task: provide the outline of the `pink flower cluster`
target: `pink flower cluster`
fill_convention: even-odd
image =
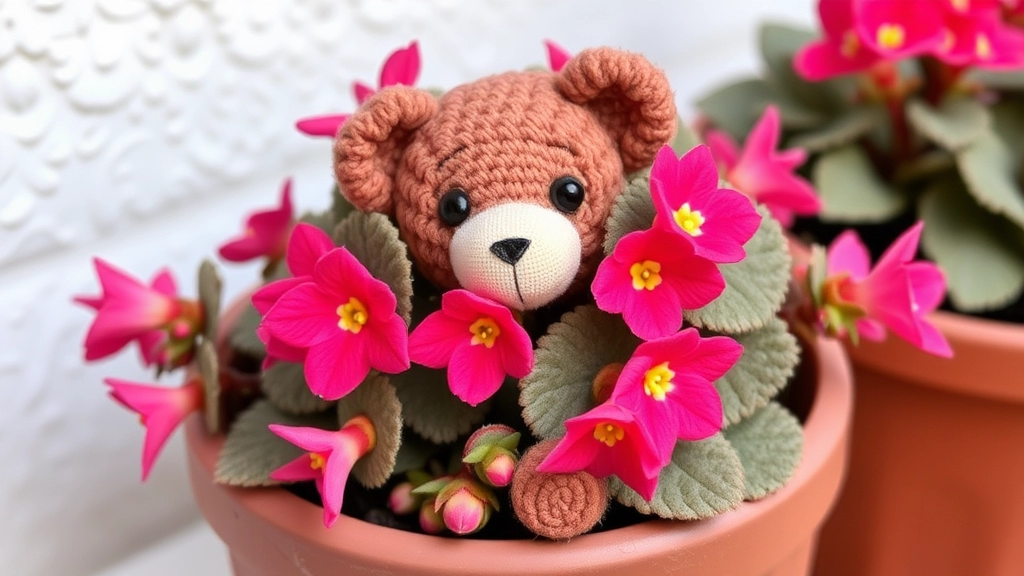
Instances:
[[[1024,32],[1005,24],[1000,0],[819,0],[819,14],[825,37],[804,47],[796,56],[793,67],[808,80],[822,80],[839,75],[867,70],[877,64],[918,56],[932,56],[948,65],[960,68],[970,66],[993,69],[1012,69],[1024,66]]]

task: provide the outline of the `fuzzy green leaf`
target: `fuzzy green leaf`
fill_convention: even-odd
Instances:
[[[771,402],[745,420],[725,430],[723,434],[738,454],[743,467],[746,500],[755,500],[765,497],[782,487],[792,475],[801,459],[803,444],[803,430],[798,420],[780,404]]]
[[[653,223],[656,213],[650,193],[649,173],[645,171],[632,176],[625,184],[623,190],[615,200],[606,223],[606,232],[603,246],[606,254],[611,254],[615,246],[622,237],[632,232],[650,228]]]
[[[407,426],[421,436],[438,444],[453,442],[460,436],[469,433],[475,425],[482,423],[491,401],[486,401],[475,407],[468,405],[450,392],[447,381],[447,374],[445,370],[435,370],[413,364],[409,370],[400,374],[391,376],[391,382],[394,386],[403,408],[403,418]]]
[[[256,331],[261,321],[261,316],[250,302],[247,302],[236,323],[231,329],[229,337],[232,348],[254,358],[260,359],[266,355],[266,348],[264,344],[257,336]]]
[[[820,219],[829,222],[859,222],[863,223],[880,222],[893,218],[906,208],[907,200],[905,195],[882,180],[861,148],[852,144],[824,153],[815,165],[813,171],[813,181],[822,199],[823,205]]]
[[[738,141],[742,141],[757,121],[767,104],[777,100],[773,90],[766,81],[759,79],[749,79],[724,86],[700,99],[696,104],[700,111],[711,120],[715,127],[725,131]]]
[[[592,305],[578,307],[563,316],[560,321],[550,326],[547,333],[538,340],[533,372],[520,381],[520,403],[523,407],[523,417],[535,436],[541,439],[561,438],[565,433],[564,421],[585,412],[595,405],[592,389],[594,377],[608,364],[627,361],[640,343],[619,316],[602,312]]]
[[[756,233],[744,246],[747,256],[741,262],[719,265],[720,270],[725,278],[726,288],[720,296],[706,306],[696,310],[684,311],[684,318],[695,326],[732,334],[757,329],[767,324],[775,315],[783,303],[789,284],[791,261],[787,243],[778,222],[769,216],[765,207],[758,207],[762,220]]]
[[[211,433],[218,433],[222,430],[221,393],[219,361],[214,344],[211,340],[204,340],[197,350],[195,357],[195,363],[203,382],[204,399],[203,412],[207,431]]]
[[[387,482],[395,468],[397,455],[402,441],[402,406],[387,376],[372,371],[369,377],[354,390],[338,401],[337,412],[338,422],[342,426],[352,418],[362,415],[366,417],[373,423],[376,434],[375,446],[369,453],[357,461],[353,468],[352,473],[359,482],[370,489],[381,486]]]
[[[992,89],[1000,89],[1018,91],[1024,90],[1024,71],[1019,70],[1009,71],[998,71],[990,70],[974,69],[969,72],[968,76],[969,80],[977,82],[986,87]]]
[[[945,270],[949,297],[956,308],[968,312],[997,308],[1007,304],[1019,296],[1024,288],[1024,233],[1006,219],[986,211],[973,200],[959,180],[951,179],[937,183],[920,198],[919,212],[925,223],[922,239],[923,249]]]
[[[993,212],[1004,216],[1024,230],[1024,194],[1017,177],[1020,167],[1020,149],[1012,151],[1001,138],[991,131],[987,131],[969,146],[957,153],[957,164],[967,187],[967,191],[983,206]]]
[[[341,222],[350,214],[357,210],[340,192],[338,185],[336,184],[332,189],[331,196],[332,201],[330,211],[334,224]]]
[[[277,362],[268,369],[264,370],[261,375],[261,387],[264,394],[274,405],[277,409],[294,414],[309,414],[323,411],[333,406],[335,402],[330,402],[318,397],[311,392],[306,381],[302,364],[283,362]]]
[[[677,443],[670,462],[661,472],[657,489],[651,501],[647,502],[638,494],[615,477],[610,478],[609,489],[619,502],[646,514],[655,514],[664,518],[683,520],[693,520],[711,517],[736,507],[744,498],[745,491],[742,465],[739,456],[721,433],[701,441]]]
[[[385,215],[353,212],[338,225],[334,232],[334,240],[337,245],[346,247],[368,270],[373,277],[386,283],[395,295],[397,300],[397,312],[408,324],[411,320],[412,299],[412,266],[405,243],[399,237],[399,230]]]
[[[972,143],[986,131],[990,124],[990,117],[985,107],[972,98],[946,98],[937,109],[920,99],[911,99],[906,106],[907,119],[911,126],[930,140],[950,151],[956,151]]]
[[[677,131],[675,136],[670,144],[677,156],[681,156],[702,142],[693,130],[683,121],[681,117],[677,117]]]
[[[220,316],[220,305],[222,290],[222,280],[215,264],[210,259],[203,259],[198,272],[198,289],[199,299],[202,306],[205,320],[204,325],[203,335],[206,340],[212,342],[216,339],[218,320]]]
[[[492,445],[480,445],[473,449],[463,457],[462,462],[468,464],[473,464],[481,462],[490,452],[494,446]]]
[[[799,76],[793,68],[794,57],[799,49],[816,39],[815,34],[809,30],[776,23],[766,23],[759,29],[759,44],[761,55],[765,63],[770,84],[791,97],[794,102],[808,114],[818,111],[835,111],[843,102],[840,81],[810,82]]]
[[[770,322],[759,329],[733,337],[744,349],[743,354],[737,363],[721,378],[714,383],[722,400],[726,426],[733,425],[767,405],[787,383],[799,361],[799,349],[796,339],[789,331],[785,322],[774,317]]]
[[[403,432],[401,444],[397,455],[393,474],[400,474],[422,469],[435,453],[437,446],[416,434],[407,430]]]
[[[331,234],[337,222],[335,220],[331,211],[325,211],[317,212],[307,211],[300,216],[299,221],[305,223],[315,226],[323,231],[327,234]]]
[[[803,148],[810,152],[818,152],[838,147],[852,142],[867,134],[884,120],[884,115],[881,109],[875,106],[861,106],[847,110],[821,127],[811,131],[803,133],[791,139],[787,145]]]
[[[269,478],[270,473],[303,454],[303,450],[272,433],[268,428],[268,424],[281,424],[291,426],[307,426],[330,430],[338,429],[337,417],[332,412],[302,416],[286,414],[278,410],[268,401],[260,400],[238,417],[227,436],[216,467],[215,479],[218,483],[244,487],[276,485],[280,483]]]

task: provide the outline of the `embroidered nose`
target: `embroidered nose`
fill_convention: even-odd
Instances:
[[[490,247],[490,251],[503,261],[514,266],[522,257],[530,245],[530,240],[523,238],[509,238],[493,243]]]

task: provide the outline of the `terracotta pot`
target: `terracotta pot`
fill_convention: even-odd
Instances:
[[[805,424],[806,442],[802,461],[788,485],[763,501],[742,504],[737,509],[710,520],[695,522],[653,521],[621,529],[586,535],[565,543],[539,540],[495,541],[446,538],[394,530],[342,516],[331,530],[322,525],[322,509],[278,488],[240,489],[214,484],[213,471],[224,437],[208,435],[198,415],[186,422],[190,478],[196,500],[205,517],[229,549],[235,576],[339,575],[386,574],[394,576],[545,575],[586,574],[590,576],[636,574],[647,576],[675,574],[699,575],[804,576],[809,574],[818,530],[835,499],[844,473],[852,402],[850,372],[844,352],[837,343],[821,340],[808,347],[794,390],[793,406],[807,414]],[[232,310],[226,315],[225,324],[231,323]]]
[[[1024,327],[944,313],[937,313],[933,320],[952,344],[954,359],[941,359],[923,353],[896,338],[849,348],[857,381],[850,472],[837,508],[822,532],[817,572],[823,576],[954,575],[1024,575],[1024,352]]]

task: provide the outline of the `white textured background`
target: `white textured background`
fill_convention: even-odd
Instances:
[[[138,483],[142,431],[136,419],[106,399],[100,380],[106,375],[146,380],[133,352],[89,367],[81,362],[80,344],[91,315],[69,303],[72,294],[97,291],[89,259],[96,254],[147,279],[160,264],[171,265],[186,293],[193,293],[194,266],[237,227],[245,211],[274,203],[282,177],[294,175],[299,206],[325,208],[329,181],[329,143],[302,137],[292,129],[293,120],[304,115],[353,109],[350,82],[358,78],[375,83],[379,64],[388,51],[419,38],[423,65],[420,85],[447,87],[491,73],[545,62],[541,39],[552,38],[572,51],[603,43],[642,52],[668,72],[682,110],[690,115],[689,102],[718,81],[755,68],[754,23],[766,17],[811,23],[813,0],[692,0],[632,1],[452,0],[0,0],[0,574],[17,576],[93,574],[171,535],[198,518],[188,490],[180,438],[174,437],[145,486]],[[234,294],[255,278],[254,266],[228,266],[227,291]]]

